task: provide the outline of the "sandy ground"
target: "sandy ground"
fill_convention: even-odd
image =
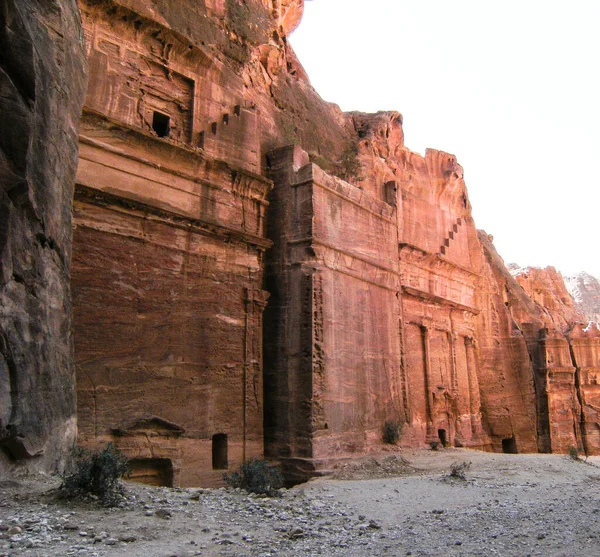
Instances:
[[[127,484],[127,497],[123,508],[107,509],[91,504],[76,504],[57,499],[54,491],[58,484],[55,479],[27,478],[0,483],[0,556],[65,556],[69,555],[146,557],[229,556],[308,556],[312,555],[383,556],[600,556],[600,458],[578,461],[563,455],[516,455],[494,454],[458,449],[436,451],[406,451],[367,458],[339,470],[337,476],[371,478],[378,475],[401,474],[377,479],[318,479],[283,492],[280,497],[262,498],[231,489],[166,489]],[[471,462],[464,479],[449,477],[453,463]]]

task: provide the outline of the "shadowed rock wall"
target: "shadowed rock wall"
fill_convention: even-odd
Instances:
[[[31,469],[52,471],[62,468],[66,452],[75,440],[75,391],[72,356],[69,276],[71,253],[71,210],[77,155],[77,133],[86,81],[86,63],[79,11],[75,0],[4,0],[0,6],[0,113],[3,117],[0,138],[0,448],[0,471],[21,463]]]

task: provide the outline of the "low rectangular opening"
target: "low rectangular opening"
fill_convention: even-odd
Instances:
[[[503,453],[512,454],[518,454],[517,446],[516,444],[516,440],[514,436],[510,437],[512,438],[506,438],[502,440],[502,451]]]
[[[153,120],[152,127],[156,134],[160,137],[169,137],[170,131],[170,117],[166,115],[156,111],[154,111],[153,116]]]
[[[394,207],[398,206],[397,205],[397,182],[393,181],[390,181],[384,184],[384,188],[385,202]]]
[[[443,447],[446,447],[447,445],[447,439],[446,430],[444,429],[439,429],[438,431],[438,435],[440,442]]]
[[[220,433],[212,436],[212,468],[216,470],[228,469],[228,442],[226,434]]]
[[[132,459],[128,461],[130,473],[129,479],[135,482],[149,485],[167,487],[173,487],[173,466],[171,460],[166,458],[150,458],[146,459]]]

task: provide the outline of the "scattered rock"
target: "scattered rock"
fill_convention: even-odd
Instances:
[[[7,531],[7,535],[11,536],[21,534],[23,531],[21,527],[17,526],[11,526]]]
[[[409,465],[408,461],[401,456],[397,455],[393,455],[380,458],[370,457],[364,460],[359,461],[355,461],[341,465],[334,473],[333,478],[343,480],[352,480],[369,479],[393,477],[414,473],[415,469]]]
[[[290,530],[288,536],[289,534],[290,539],[295,539],[299,538],[304,537],[304,531],[301,527],[295,526]]]

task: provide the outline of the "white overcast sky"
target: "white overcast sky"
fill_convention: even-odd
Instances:
[[[476,225],[493,235],[496,247],[507,263],[545,267],[552,264],[565,275],[584,270],[600,278],[597,235],[600,194],[600,0],[306,0],[303,21],[289,39],[316,89],[325,100],[339,104],[343,110],[398,110],[403,114],[406,146],[423,154],[427,146],[455,154],[463,167]]]

